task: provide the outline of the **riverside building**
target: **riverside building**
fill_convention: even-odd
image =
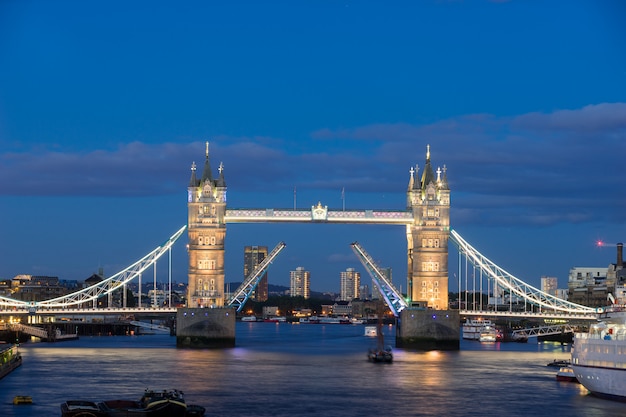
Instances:
[[[295,271],[290,271],[290,293],[292,297],[301,296],[306,299],[310,298],[310,272],[305,270],[304,267],[297,267]]]
[[[268,246],[246,246],[244,249],[244,281],[254,270],[268,255]],[[267,269],[263,274],[254,291],[251,298],[255,301],[262,302],[267,301],[268,297],[268,273]]]
[[[360,298],[360,273],[353,268],[347,268],[346,271],[342,271],[340,274],[340,301],[350,301],[356,298]]]

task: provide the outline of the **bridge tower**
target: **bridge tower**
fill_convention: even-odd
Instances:
[[[420,180],[418,182],[419,166],[410,169],[410,178],[407,192],[407,208],[413,211],[413,223],[407,226],[408,260],[408,295],[411,301],[438,310],[448,310],[448,242],[450,230],[450,192],[447,179],[447,167],[437,168],[436,175],[431,165],[430,152],[430,145],[428,145],[425,166]]]
[[[215,180],[212,175],[209,157],[209,143],[206,141],[206,157],[203,172],[199,180],[196,175],[196,164],[192,162],[190,182],[188,188],[188,249],[189,267],[188,276],[187,307],[224,307],[224,246],[226,231],[225,215],[226,207],[226,184],[224,179],[223,166],[220,162],[219,177]]]

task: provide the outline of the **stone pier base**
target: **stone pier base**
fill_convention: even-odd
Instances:
[[[419,310],[406,308],[401,312],[396,331],[396,347],[400,348],[422,350],[460,350],[460,319],[458,310]]]
[[[222,308],[181,308],[177,310],[176,325],[176,329],[177,347],[200,348],[228,348],[235,347],[235,335],[236,309],[227,307]]]

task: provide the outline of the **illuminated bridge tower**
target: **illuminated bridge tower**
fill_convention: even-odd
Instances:
[[[222,163],[220,165],[218,178],[213,180],[209,158],[209,145],[207,141],[206,146],[206,159],[201,179],[197,179],[195,162],[191,168],[191,177],[188,189],[188,234],[189,242],[188,253],[189,263],[187,301],[187,307],[219,307],[224,306],[224,244],[226,232],[225,214],[226,208],[226,184],[224,179]]]
[[[413,223],[407,226],[408,258],[408,295],[412,302],[417,302],[437,310],[448,310],[448,243],[450,228],[450,192],[448,184],[445,164],[443,170],[437,168],[436,175],[431,166],[430,153],[430,146],[428,144],[425,165],[420,181],[415,180],[419,173],[418,167],[410,169],[410,178],[407,194],[407,208],[413,211]]]

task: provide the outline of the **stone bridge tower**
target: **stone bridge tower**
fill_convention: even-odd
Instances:
[[[430,154],[430,145],[428,145],[425,166],[420,180],[416,180],[419,174],[419,166],[410,169],[410,178],[407,193],[407,208],[413,211],[413,223],[407,226],[408,258],[408,295],[413,303],[417,302],[437,310],[448,310],[448,244],[450,228],[450,191],[448,185],[445,164],[443,170],[437,168],[436,177],[431,165]]]
[[[209,157],[209,145],[207,141],[205,163],[201,178],[197,179],[195,162],[191,168],[191,177],[188,189],[188,249],[189,267],[188,276],[187,307],[219,307],[224,306],[224,246],[226,231],[225,215],[226,209],[226,184],[224,179],[222,163],[220,165],[218,178],[213,180]]]

